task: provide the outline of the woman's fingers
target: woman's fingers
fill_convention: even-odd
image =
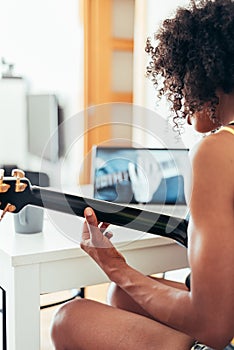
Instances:
[[[104,236],[108,238],[109,239],[111,239],[113,237],[113,233],[109,231],[108,231],[106,232],[105,232]]]
[[[87,222],[86,220],[83,225],[82,237],[82,241],[88,241],[86,240],[90,239],[90,234]]]
[[[85,207],[84,214],[86,219],[89,225],[98,227],[98,222],[95,214],[92,208],[88,207],[86,209]]]
[[[99,222],[99,227],[102,232],[103,232],[108,228],[109,224],[110,223],[102,222],[100,224]]]
[[[103,235],[103,232],[108,228],[109,224],[105,222],[99,223],[95,214],[95,213],[92,208],[88,207],[87,207],[84,212],[84,213],[86,220],[84,224],[82,238],[83,242],[84,241],[90,240],[90,242],[93,246],[100,247],[105,247],[107,242],[105,242],[105,237],[109,239],[113,236],[109,231],[107,234]]]
[[[84,212],[84,213],[86,220],[90,226],[99,227],[99,229],[103,232],[105,231],[110,224],[106,222],[98,222],[97,218],[96,217],[95,213],[93,209],[89,207],[87,207]]]

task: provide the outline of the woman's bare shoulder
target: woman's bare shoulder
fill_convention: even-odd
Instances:
[[[196,144],[190,152],[190,157],[192,164],[198,163],[199,166],[206,163],[206,168],[208,171],[210,165],[225,165],[225,163],[229,165],[229,171],[234,170],[234,151],[233,153],[234,145],[234,139],[233,135],[225,132],[218,132],[205,137],[201,141]]]
[[[232,151],[234,148],[234,137],[227,137],[224,132],[210,135],[204,138],[196,144],[190,152],[191,170],[191,174],[185,181],[185,186],[186,200],[189,206],[191,205],[191,197],[196,198],[198,193],[200,199],[204,197],[204,195],[209,196],[209,201],[213,200],[216,193],[220,192],[220,197],[225,201],[224,190],[225,188],[226,198],[229,197],[229,201],[234,199],[234,152]]]

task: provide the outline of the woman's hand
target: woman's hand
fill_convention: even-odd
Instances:
[[[82,239],[80,246],[87,254],[89,254],[109,277],[111,280],[111,274],[115,271],[121,268],[121,266],[126,265],[125,259],[116,249],[110,241],[111,236],[112,238],[112,233],[108,232],[104,233],[107,228],[108,228],[109,224],[105,223],[98,223],[96,216],[93,210],[89,207],[87,207],[84,212],[85,218],[86,219],[83,226]]]

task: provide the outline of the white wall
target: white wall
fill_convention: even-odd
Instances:
[[[25,100],[26,88],[24,82],[20,79],[0,79],[0,114],[1,126],[0,149],[0,165],[7,164],[25,166],[27,165],[27,128],[25,114],[26,116],[26,105]]]
[[[78,0],[19,0],[0,0],[0,31],[1,35],[0,46],[0,55],[15,63],[17,72],[28,80],[31,92],[53,92],[58,94],[61,100],[66,106],[68,115],[75,114],[82,105],[82,83],[79,87],[79,81],[82,81],[82,28],[79,22],[78,7]]]
[[[15,72],[24,77],[30,93],[53,93],[57,95],[60,103],[64,109],[65,113],[65,118],[69,118],[78,112],[83,108],[83,40],[82,25],[79,15],[78,0],[0,0],[0,57],[4,57],[8,61],[15,63]],[[76,158],[84,152],[80,149],[76,154]],[[78,133],[80,134],[83,126],[81,121]],[[0,115],[1,122],[4,122],[3,116]],[[82,149],[82,143],[78,146]],[[73,160],[74,165],[77,159]]]
[[[145,77],[146,67],[148,63],[148,57],[144,50],[147,37],[154,38],[154,34],[161,24],[163,20],[173,15],[178,6],[187,6],[190,0],[146,0],[136,0],[135,27],[135,33],[134,78],[134,103],[144,107],[153,111],[166,120],[170,112],[168,105],[164,99],[160,104],[156,104],[156,92],[151,81]],[[159,147],[163,145],[154,137],[152,137],[152,134],[158,135],[157,118],[151,118],[148,120],[142,120],[142,130],[138,129],[132,132],[134,141],[139,143],[139,139],[146,147]],[[178,145],[180,147],[182,142],[187,147],[191,147],[198,138],[192,129],[186,126],[186,131]],[[170,134],[170,140],[167,136],[165,132],[163,135],[159,135],[161,139],[170,144],[168,145],[173,146],[173,141]],[[144,129],[151,131],[147,133]],[[137,121],[138,125],[140,122],[138,119]]]

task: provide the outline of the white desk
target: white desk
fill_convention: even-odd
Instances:
[[[6,310],[7,350],[40,350],[40,294],[82,287],[107,282],[107,278],[95,263],[80,249],[79,244],[68,239],[60,233],[46,216],[43,233],[33,234],[15,234],[12,214],[8,214],[0,224],[0,286],[6,291]],[[114,234],[114,241],[126,258],[130,265],[146,274],[151,274],[179,268],[187,267],[186,249],[168,239],[121,228],[111,227]],[[78,236],[81,230],[82,219],[75,217],[56,213],[67,223],[67,228],[73,237]],[[180,213],[184,216],[185,209],[179,208]]]

